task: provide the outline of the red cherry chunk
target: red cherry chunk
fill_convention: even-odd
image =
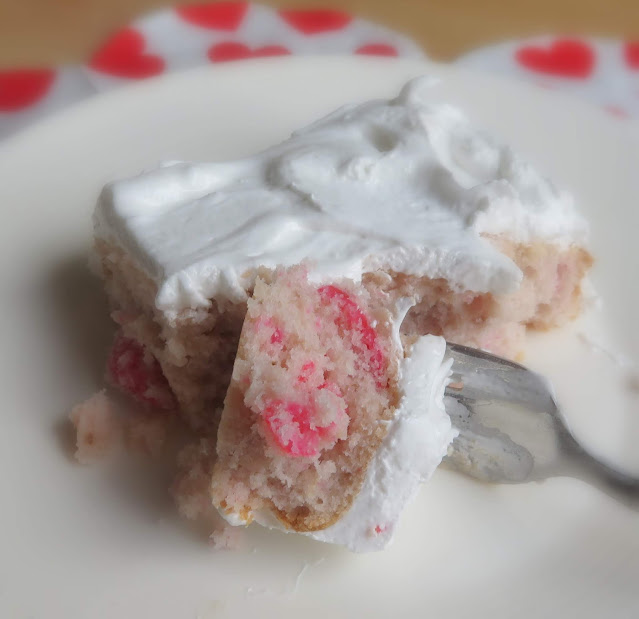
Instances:
[[[279,447],[288,455],[294,457],[314,457],[323,449],[333,446],[339,437],[344,438],[349,421],[345,403],[338,387],[331,383],[326,383],[306,394],[304,403],[279,399],[273,399],[268,402],[261,414],[270,433]],[[326,399],[323,407],[320,401],[328,395],[324,390],[330,392],[333,405],[326,408]]]
[[[343,290],[333,285],[327,285],[318,289],[323,302],[329,304],[333,304],[337,307],[339,316],[337,320],[338,327],[343,331],[351,331],[357,334],[361,345],[356,342],[355,349],[360,357],[362,367],[368,370],[374,377],[378,388],[383,388],[387,385],[384,378],[385,364],[385,358],[384,353],[379,343],[377,334],[368,317],[350,295]]]
[[[157,408],[169,410],[175,407],[175,398],[157,360],[136,341],[119,334],[115,340],[107,364],[107,370],[111,380],[116,386],[139,401]]]
[[[266,407],[263,413],[263,417],[274,439],[284,452],[293,457],[312,457],[318,454],[320,437],[316,429],[311,427],[313,413],[310,406],[294,402],[288,402],[281,400],[273,400]]]

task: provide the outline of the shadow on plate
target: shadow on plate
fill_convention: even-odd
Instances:
[[[67,415],[75,405],[97,391],[105,388],[104,372],[106,357],[115,329],[109,315],[108,303],[100,278],[91,272],[88,263],[88,252],[77,252],[55,263],[45,276],[44,290],[48,307],[52,308],[52,320],[60,363],[64,365],[70,387],[67,391],[75,399],[65,404],[65,410],[52,421],[52,431],[60,449],[72,464],[81,467],[74,458],[75,444],[75,433]],[[104,491],[115,495],[127,510],[133,507],[141,512],[144,519],[156,521],[170,513],[171,501],[167,489],[171,478],[166,456],[159,461],[148,458],[135,458],[118,454],[110,462],[96,463],[96,467],[108,469],[104,483],[111,486]],[[117,394],[110,394],[120,413],[125,417],[133,412],[131,404]]]
[[[100,279],[90,272],[87,253],[79,253],[70,256],[55,265],[47,275],[46,292],[53,309],[60,354],[73,372],[80,377],[91,380],[97,391],[103,383],[105,353],[112,339],[114,327],[109,315],[107,300]]]

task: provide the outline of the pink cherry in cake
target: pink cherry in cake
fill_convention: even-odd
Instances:
[[[112,383],[123,391],[131,395],[138,401],[156,408],[167,410],[175,408],[175,399],[166,379],[158,362],[142,345],[120,333],[116,336],[107,365],[107,373]]]
[[[385,367],[385,360],[383,351],[379,345],[376,333],[368,317],[354,300],[343,290],[333,285],[327,285],[319,289],[320,296],[325,304],[334,305],[338,310],[337,324],[342,330],[355,332],[358,338],[355,343],[355,347],[361,358],[362,365],[370,371],[376,379],[377,386],[381,388],[386,384],[383,378]]]

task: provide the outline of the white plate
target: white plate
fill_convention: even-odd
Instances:
[[[382,553],[361,556],[305,539],[251,528],[245,552],[214,552],[178,520],[166,495],[167,475],[149,464],[125,471],[117,465],[82,469],[65,454],[66,416],[71,405],[98,388],[109,327],[100,286],[86,273],[85,262],[91,235],[91,211],[100,185],[115,176],[130,174],[163,159],[234,158],[283,138],[293,129],[345,102],[393,94],[408,77],[428,72],[442,76],[441,97],[461,104],[478,123],[501,135],[576,194],[593,227],[593,250],[598,260],[593,279],[605,302],[604,313],[556,334],[533,339],[529,362],[550,375],[579,434],[607,455],[639,471],[637,393],[626,388],[630,370],[616,365],[610,356],[587,345],[577,334],[585,329],[591,338],[605,338],[612,350],[635,362],[639,361],[639,331],[636,327],[639,211],[639,142],[636,126],[611,119],[593,109],[527,86],[414,62],[344,58],[293,58],[240,63],[190,72],[115,92],[81,105],[0,145],[0,201],[4,213],[0,259],[2,283],[2,394],[0,548],[0,616],[45,618],[142,617],[162,618],[236,616],[251,609],[263,616],[472,617],[632,617],[639,613],[639,517],[577,481],[563,479],[532,486],[486,487],[440,470],[406,512],[393,547]]]

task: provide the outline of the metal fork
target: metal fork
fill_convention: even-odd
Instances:
[[[448,343],[447,356],[453,359],[453,376],[446,390],[446,409],[459,433],[454,441],[444,462],[448,467],[485,482],[500,483],[518,483],[540,480],[555,476],[575,477],[593,485],[620,502],[639,510],[639,478],[625,473],[590,453],[573,436],[556,402],[552,387],[544,377],[518,364],[476,349]]]

